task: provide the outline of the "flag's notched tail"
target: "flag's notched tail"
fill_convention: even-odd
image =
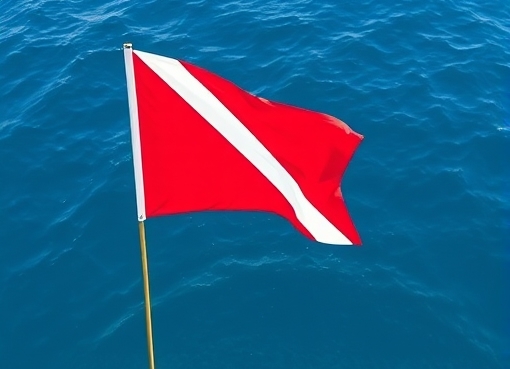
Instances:
[[[128,88],[138,213],[139,221],[148,217],[204,210],[260,210],[273,212],[283,216],[308,237],[324,243],[337,244],[361,244],[360,238],[348,213],[339,188],[343,173],[362,138],[341,121],[330,116],[258,98],[217,75],[185,62],[135,50],[131,44],[124,44]]]

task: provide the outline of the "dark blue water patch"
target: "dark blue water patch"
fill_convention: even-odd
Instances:
[[[271,272],[259,267],[255,272],[236,272],[236,278],[218,282],[218,287],[196,287],[200,291],[180,299],[181,305],[176,301],[170,301],[155,310],[155,319],[160,321],[159,336],[166,336],[167,332],[172,332],[170,342],[174,353],[187,352],[194,366],[220,366],[222,357],[237,346],[235,353],[230,352],[233,362],[244,361],[244,367],[273,366],[284,367],[288,361],[299,367],[306,367],[308,361],[317,362],[321,368],[334,363],[336,367],[372,365],[377,361],[381,367],[411,363],[415,365],[456,365],[460,363],[473,368],[490,364],[494,359],[466,337],[465,332],[452,328],[454,311],[446,312],[444,318],[432,317],[429,312],[437,306],[449,305],[439,299],[405,293],[390,285],[379,286],[384,292],[377,292],[369,285],[363,286],[350,280],[350,276],[339,276],[334,273],[287,269]],[[383,293],[401,306],[398,312],[380,300],[379,293]],[[163,362],[180,362],[179,358],[172,357],[171,353],[163,353]],[[192,318],[175,323],[173,317],[191,313]],[[464,352],[471,352],[473,362],[465,361]],[[330,292],[326,294],[317,289],[318,284]],[[367,294],[374,305],[366,306]],[[327,361],[317,360],[322,356],[330,357]],[[374,310],[379,312],[382,319],[373,315]],[[261,304],[259,299],[263,294],[265,303]],[[452,313],[452,321],[445,317]],[[412,341],[407,340],[409,336],[415,337]],[[219,313],[212,315],[213,310]]]

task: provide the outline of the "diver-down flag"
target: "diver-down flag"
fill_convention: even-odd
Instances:
[[[307,236],[322,243],[335,244],[360,244],[361,240],[348,213],[339,187],[342,176],[353,154],[363,137],[350,129],[346,124],[332,116],[266,100],[248,93],[227,80],[189,63],[132,49],[124,48],[129,100],[138,215],[140,221],[150,217],[205,210],[241,210],[268,211],[281,215]]]

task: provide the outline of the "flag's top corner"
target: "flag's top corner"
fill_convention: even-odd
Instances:
[[[181,71],[181,74],[184,67],[179,60],[156,54],[145,52],[138,50],[133,50],[133,54],[137,55],[141,60],[161,77],[164,79],[166,78],[162,76],[170,77],[174,76],[176,72]],[[174,68],[177,67],[177,70],[173,69],[171,71],[167,68]]]

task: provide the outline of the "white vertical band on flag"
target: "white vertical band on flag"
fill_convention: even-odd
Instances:
[[[177,60],[135,50],[134,53],[191,106],[222,135],[274,185],[286,199],[293,208],[297,218],[317,241],[330,244],[352,245],[351,241],[343,234],[308,201],[293,178],[277,160],[253,134],[204,86]]]
[[[135,180],[137,206],[138,220],[142,221],[146,220],[144,187],[142,161],[139,125],[138,110],[133,62],[132,48],[128,47],[129,48],[124,48],[124,52],[126,73],[130,118],[131,136],[133,157]]]

